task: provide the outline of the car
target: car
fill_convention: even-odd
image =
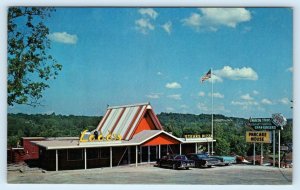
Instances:
[[[164,156],[156,162],[159,167],[168,167],[174,169],[184,169],[188,170],[190,167],[194,167],[195,166],[195,162],[193,160],[189,160],[185,155],[168,155]]]
[[[195,167],[199,168],[202,167],[207,167],[209,168],[215,165],[216,165],[220,164],[220,160],[216,158],[210,158],[208,154],[206,153],[191,153],[186,155],[188,159],[195,161]]]
[[[210,158],[215,158],[220,160],[220,164],[217,165],[223,165],[227,166],[232,164],[235,163],[236,163],[236,157],[234,156],[221,156],[213,155],[215,156],[210,156]]]

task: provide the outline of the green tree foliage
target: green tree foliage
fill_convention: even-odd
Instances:
[[[8,146],[16,146],[17,142],[22,137],[66,137],[70,136],[74,137],[79,137],[81,131],[86,130],[84,129],[92,130],[96,128],[102,117],[82,116],[75,116],[71,115],[69,116],[57,115],[53,113],[49,115],[43,114],[28,115],[26,114],[8,114]]]
[[[66,116],[53,113],[48,115],[37,114],[33,115],[21,114],[8,114],[8,146],[15,146],[20,139],[20,137],[29,136],[53,137],[72,136],[79,136],[81,131],[86,129],[91,130],[95,129],[102,117],[75,116],[73,115]],[[232,153],[243,156],[249,155],[253,155],[253,147],[251,143],[246,143],[245,137],[246,131],[252,130],[246,124],[248,119],[227,117],[220,115],[215,115],[214,120],[214,138],[216,141],[214,144],[214,150],[216,155],[228,155]],[[178,137],[184,137],[185,134],[211,134],[211,115],[200,114],[200,115],[169,113],[160,113],[158,117],[165,130]],[[288,120],[288,123],[281,132],[281,140],[282,144],[291,143],[292,141],[292,120]],[[264,148],[264,153],[270,153],[272,146],[265,143]],[[260,146],[257,146],[257,152],[260,153]],[[206,149],[204,145],[203,150]]]
[[[42,92],[50,86],[46,83],[50,79],[55,79],[58,74],[58,71],[62,69],[62,65],[58,64],[56,60],[47,52],[50,48],[50,40],[48,39],[49,29],[44,23],[44,21],[54,9],[53,8],[37,7],[11,7],[8,11],[8,105],[21,104],[27,104],[33,106],[39,105],[38,99],[42,98]]]

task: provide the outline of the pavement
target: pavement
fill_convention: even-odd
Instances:
[[[114,167],[112,168],[99,168],[83,170],[49,171],[45,171],[39,168],[29,168],[25,166],[8,166],[7,173],[7,182],[10,184],[89,184],[179,184],[216,185],[292,185],[292,168],[283,168],[281,169],[269,166],[257,166],[240,164],[228,166],[218,166],[210,168],[191,168],[188,170],[174,170],[166,168],[162,168],[156,167],[152,164],[143,164],[135,168],[135,165]]]

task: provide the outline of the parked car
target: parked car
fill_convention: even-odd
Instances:
[[[157,165],[160,167],[169,167],[173,169],[180,169],[178,168],[184,169],[188,169],[195,166],[195,162],[193,160],[189,160],[185,155],[168,155],[163,157],[157,161]]]
[[[193,154],[188,154],[186,155],[188,159],[195,161],[195,167],[199,168],[202,167],[209,167],[209,168],[215,165],[216,165],[220,164],[220,160],[216,158],[212,158],[206,153],[201,153],[195,154],[197,153],[191,153]]]
[[[234,163],[236,163],[236,157],[234,156],[221,156],[213,155],[215,156],[210,156],[210,158],[215,158],[220,160],[220,164],[217,165],[226,165],[226,166],[230,165]]]

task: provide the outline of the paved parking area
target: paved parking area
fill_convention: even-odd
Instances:
[[[286,168],[280,169],[268,166],[238,165],[216,167],[199,169],[200,168],[192,168],[188,170],[174,170],[165,168],[161,168],[146,164],[137,167],[131,166],[122,166],[110,168],[102,168],[83,170],[74,170],[54,172],[54,171],[43,173],[41,169],[33,169],[25,168],[22,173],[19,170],[9,171],[7,175],[8,179],[8,183],[18,184],[19,183],[36,183],[59,184],[179,184],[218,185],[237,184],[241,185],[245,184],[258,185],[292,185],[292,168]]]

